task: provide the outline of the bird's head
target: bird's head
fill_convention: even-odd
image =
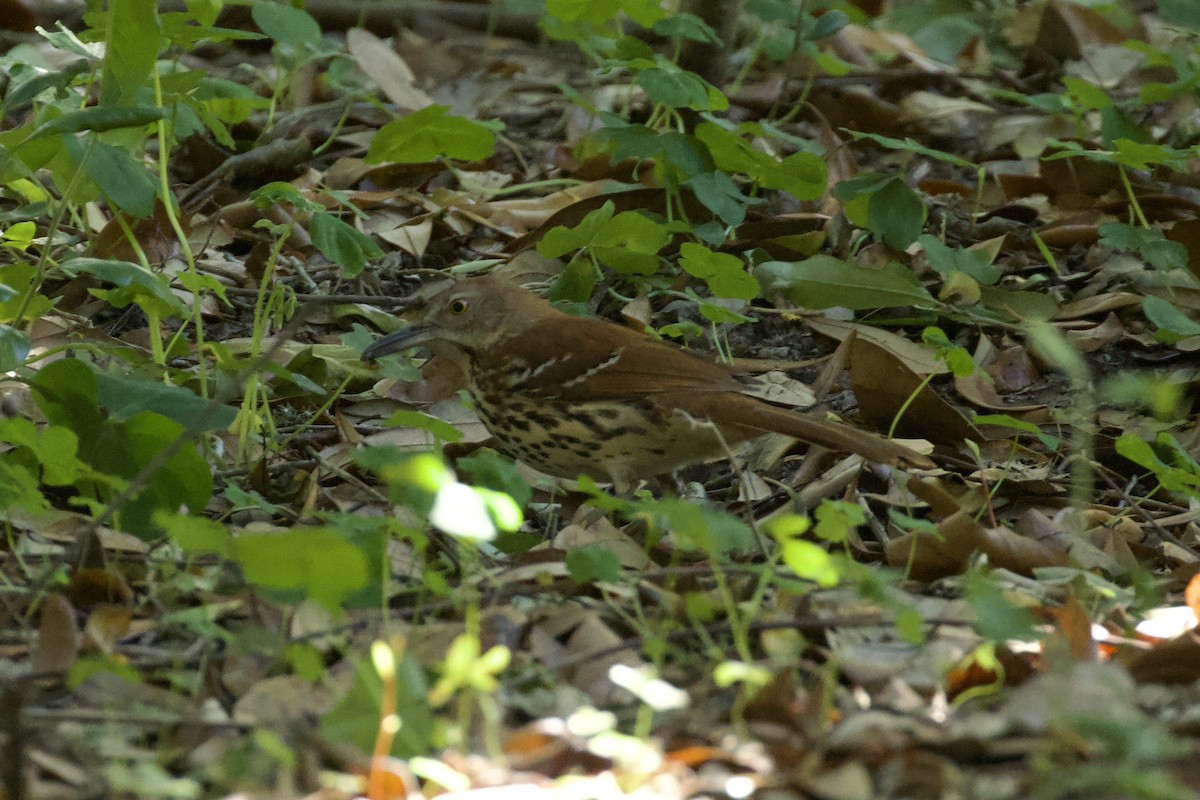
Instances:
[[[456,360],[493,347],[508,337],[524,330],[541,315],[554,312],[547,302],[535,295],[499,277],[485,276],[459,280],[412,303],[413,323],[407,327],[381,337],[366,348],[362,355],[363,360],[371,360],[406,349],[423,346],[440,355],[444,354]]]

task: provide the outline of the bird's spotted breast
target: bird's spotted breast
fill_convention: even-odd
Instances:
[[[665,473],[696,459],[698,450],[722,452],[710,427],[679,413],[670,413],[647,399],[636,402],[599,401],[575,403],[528,396],[516,391],[481,390],[473,383],[471,390],[480,419],[497,440],[498,450],[547,474],[570,478],[586,475],[603,481],[617,474]]]

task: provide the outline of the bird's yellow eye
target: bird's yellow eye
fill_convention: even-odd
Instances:
[[[469,305],[466,300],[459,298],[451,301],[448,307],[451,314],[460,315],[464,313],[468,310]]]

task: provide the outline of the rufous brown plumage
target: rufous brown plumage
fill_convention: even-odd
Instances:
[[[738,443],[773,431],[835,450],[857,453],[872,462],[930,467],[928,458],[905,446],[845,424],[777,406],[748,395],[742,377],[730,367],[683,350],[645,334],[603,320],[573,317],[557,310],[545,300],[496,276],[462,279],[428,297],[410,326],[378,339],[362,353],[366,360],[420,345],[456,364],[465,373],[477,412],[503,453],[551,475],[569,478],[585,475],[623,485],[670,472],[682,466],[722,458]]]

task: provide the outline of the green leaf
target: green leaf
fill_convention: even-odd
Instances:
[[[665,65],[660,68],[643,70],[636,76],[635,81],[646,93],[650,100],[675,108],[687,108],[697,111],[720,111],[728,108],[728,100],[719,91],[695,74],[678,68],[673,65]]]
[[[1194,336],[1200,335],[1200,324],[1186,315],[1168,301],[1155,296],[1146,296],[1143,301],[1143,311],[1148,320],[1160,328],[1181,337]]]
[[[933,235],[923,234],[917,238],[925,252],[931,268],[945,276],[956,272],[963,272],[980,283],[988,285],[995,284],[1003,274],[1002,270],[991,263],[986,253],[978,250],[950,248]]]
[[[632,21],[645,28],[650,28],[666,17],[666,13],[663,9],[659,0],[621,0],[621,9]]]
[[[757,297],[762,289],[757,280],[746,271],[745,264],[741,258],[728,254],[716,253],[701,245],[693,243],[683,243],[680,248],[680,267],[690,274],[706,281],[713,293],[719,297],[748,300]]]
[[[344,742],[356,746],[361,752],[372,753],[376,742],[384,693],[380,679],[368,658],[350,658],[354,668],[354,679],[350,689],[337,705],[319,721],[321,734],[327,741]],[[432,709],[427,699],[429,689],[423,669],[409,651],[396,664],[396,707],[382,710],[386,713],[396,713],[401,725],[393,741],[391,755],[402,758],[427,755],[435,746],[435,726]]]
[[[192,514],[201,514],[211,497],[213,486],[212,475],[204,458],[194,446],[181,447],[155,471],[143,489],[117,511],[121,529],[143,538],[154,538],[160,533],[150,522],[156,510],[175,511],[185,507]],[[158,458],[161,452],[174,445],[178,438],[190,436],[182,425],[153,412],[141,412],[122,424],[110,424],[103,432],[93,455],[92,464],[97,470],[124,478],[131,478]]]
[[[231,555],[241,566],[247,580],[264,587],[288,591],[298,591],[332,610],[338,609],[344,600],[367,585],[369,581],[366,558],[356,545],[332,528],[317,527],[313,528],[295,527],[283,533],[258,534],[244,533],[231,542]]]
[[[10,451],[6,453],[0,453],[0,481],[5,488],[0,494],[0,511],[18,509],[34,515],[44,513],[50,506],[39,484],[34,465],[20,463],[17,451]]]
[[[316,46],[320,43],[321,35],[320,26],[312,16],[302,9],[293,7],[282,3],[266,2],[255,2],[251,10],[253,20],[260,30],[277,42],[283,44]]]
[[[701,301],[698,305],[698,309],[703,317],[708,321],[719,324],[743,324],[757,322],[755,318],[740,314],[722,306],[713,303]]]
[[[607,222],[612,219],[615,213],[615,204],[611,201],[606,201],[602,206],[590,212],[574,227],[556,226],[546,233],[538,243],[537,250],[539,254],[548,258],[558,258],[570,252],[576,251],[588,246]]]
[[[727,174],[719,170],[694,176],[687,181],[685,185],[692,189],[698,200],[721,219],[727,226],[735,226],[744,221],[747,205],[750,201]]]
[[[636,252],[654,254],[670,241],[670,234],[666,227],[635,211],[626,211],[618,214],[604,224],[593,239],[593,245],[600,247],[618,247]]]
[[[828,552],[814,543],[798,539],[794,539],[783,543],[781,552],[784,562],[798,577],[813,581],[826,588],[837,585],[840,578],[839,570]]]
[[[565,561],[570,577],[577,585],[588,585],[599,582],[617,582],[621,577],[621,566],[618,558],[612,551],[600,544],[594,544],[569,551],[566,555]]]
[[[608,126],[595,133],[597,141],[613,145],[611,160],[615,163],[628,159],[653,159],[673,168],[684,178],[714,171],[715,165],[707,149],[694,137],[682,133],[654,131],[642,125],[621,124]]]
[[[98,404],[96,373],[78,359],[62,359],[40,368],[31,385],[35,402],[51,424],[62,426],[74,431],[83,448],[91,447],[97,440],[105,418]]]
[[[800,9],[794,4],[788,0],[746,0],[744,7],[745,12],[753,15],[765,22],[783,22],[789,27],[794,27],[800,20]]]
[[[1186,493],[1194,498],[1200,495],[1200,471],[1195,462],[1180,451],[1176,442],[1168,434],[1160,434],[1157,441],[1161,448],[1166,452],[1176,454],[1178,466],[1171,465],[1162,460],[1151,446],[1133,433],[1124,433],[1117,439],[1115,447],[1117,453],[1141,467],[1152,472],[1166,490]]]
[[[37,232],[37,224],[29,219],[14,224],[3,231],[0,241],[4,246],[14,248],[22,252],[26,251],[32,244]],[[16,293],[9,287],[0,283],[0,303],[9,300]]]
[[[637,212],[630,211],[620,213],[605,221],[602,214],[595,219],[600,223],[595,225],[589,214],[575,234],[560,234],[552,240],[543,253],[556,252],[566,243],[576,243],[582,238],[581,233],[595,231],[585,246],[600,260],[624,274],[652,274],[657,270],[659,262],[657,252],[669,242],[671,234],[664,226]]]
[[[868,139],[886,148],[910,153],[923,156],[962,168],[976,170],[978,165],[959,156],[948,152],[927,147],[910,138],[906,138],[902,140],[877,134],[846,130],[856,140]]]
[[[895,622],[897,633],[904,641],[914,645],[923,644],[926,639],[925,626],[925,620],[918,610],[914,608],[901,608],[896,611]]]
[[[871,231],[879,236],[883,243],[896,250],[902,251],[915,241],[922,231],[926,215],[926,208],[918,195],[899,178],[893,178],[871,196],[868,206],[868,224]]]
[[[88,257],[78,257],[62,263],[61,269],[69,275],[89,274],[103,281],[114,284],[124,291],[108,293],[109,300],[119,307],[148,298],[158,301],[169,313],[182,316],[185,311],[182,301],[169,289],[166,279],[161,275],[151,272],[138,264],[112,259],[100,259]]]
[[[525,507],[532,500],[532,489],[521,476],[511,460],[502,457],[486,449],[469,456],[459,458],[455,463],[456,467],[470,478],[471,484],[506,494],[512,498],[518,506]]]
[[[440,157],[471,161],[488,158],[494,153],[495,135],[483,125],[463,118],[447,115],[448,107],[435,105],[414,112],[401,119],[389,123],[379,130],[370,144],[366,158],[367,162],[423,163],[433,161]]]
[[[6,324],[0,324],[0,372],[11,372],[21,366],[29,355],[30,345],[28,337],[18,329]]]
[[[1148,229],[1114,222],[1101,225],[1098,230],[1101,235],[1100,244],[1116,249],[1135,253],[1143,258],[1152,266],[1160,270],[1180,269],[1187,266],[1187,248],[1180,242],[1168,240],[1161,230],[1152,228]]]
[[[165,510],[160,510],[154,514],[152,519],[155,525],[162,529],[178,546],[188,553],[210,553],[229,558],[234,548],[234,540],[229,530],[218,522],[203,517],[179,515]]]
[[[656,22],[653,27],[654,32],[664,37],[672,39],[689,39],[694,41],[710,43],[719,43],[720,39],[716,31],[696,14],[682,11]]]
[[[172,44],[189,50],[202,41],[217,43],[232,41],[259,41],[270,38],[256,32],[231,28],[215,27],[210,23],[195,24],[196,20],[186,13],[169,12],[161,14],[160,19],[163,37]]]
[[[414,429],[426,431],[438,439],[445,442],[455,442],[460,441],[463,435],[461,431],[451,424],[435,417],[416,411],[401,409],[393,413],[384,423],[390,427]]]
[[[31,133],[27,135],[23,141],[32,141],[61,134],[78,133],[84,131],[102,132],[120,129],[141,127],[161,120],[164,114],[161,109],[146,106],[116,107],[96,106],[65,114],[41,125]]]
[[[768,154],[757,149],[742,135],[711,122],[704,122],[696,128],[696,137],[706,145],[718,167],[725,172],[742,173],[764,188],[784,190],[803,200],[816,199],[824,193],[827,181],[827,170],[824,160],[816,154],[804,152],[795,153],[780,161]]]
[[[49,486],[68,486],[90,471],[77,455],[79,441],[73,432],[61,426],[50,425],[39,428],[31,421],[20,417],[0,419],[0,440],[18,448],[24,448],[33,458],[40,468],[42,481]]]
[[[1089,110],[1098,110],[1108,108],[1113,105],[1113,101],[1103,89],[1090,82],[1074,76],[1064,76],[1061,80],[1062,85],[1066,88],[1069,94],[1081,108]]]
[[[792,154],[756,178],[762,187],[787,191],[799,200],[814,200],[819,198],[825,193],[828,177],[827,166],[821,157],[812,153],[801,152]]]
[[[100,142],[86,143],[69,136],[66,140],[68,150],[77,163],[81,163],[89,176],[113,204],[137,218],[147,218],[152,214],[159,194],[159,184],[143,165],[122,148]]]
[[[59,69],[46,72],[39,70],[31,72],[33,77],[18,83],[15,75],[10,77],[13,82],[0,104],[0,115],[9,116],[29,105],[43,92],[48,89],[63,90],[77,77],[89,70],[89,62],[85,59],[78,59],[67,64]]]
[[[980,286],[980,304],[997,318],[1005,321],[1026,322],[1038,320],[1044,321],[1052,318],[1059,310],[1057,303],[1049,293],[1032,291],[1012,291],[993,286]]]
[[[1002,642],[1013,640],[1036,640],[1035,627],[1037,621],[1027,609],[1018,606],[1008,599],[999,584],[989,576],[973,572],[966,577],[967,602],[975,612],[978,633],[987,640]]]
[[[621,0],[546,0],[545,8],[547,15],[566,22],[587,22],[598,25],[614,20],[622,6]]]
[[[342,220],[326,212],[318,212],[312,216],[309,229],[314,246],[331,261],[341,267],[341,273],[344,278],[351,279],[356,277],[365,269],[367,258],[381,258],[384,252],[367,236]]]
[[[754,148],[750,142],[737,133],[713,122],[703,122],[695,128],[695,137],[708,148],[717,167],[724,172],[744,174],[756,180],[778,164],[771,156]]]
[[[826,499],[818,506],[814,513],[817,523],[814,528],[814,532],[818,537],[833,543],[841,543],[847,541],[852,528],[865,524],[866,517],[862,507],[854,503]]]
[[[906,306],[937,307],[937,303],[908,270],[897,264],[890,264],[881,269],[873,269],[854,265],[826,255],[822,255],[798,262],[767,261],[755,268],[755,275],[763,285],[765,293],[782,292],[789,301],[804,307],[818,309],[839,306],[856,310]]]
[[[1190,28],[1194,31],[1200,31],[1200,6],[1192,0],[1158,0],[1158,14],[1165,23]]]
[[[308,198],[295,186],[285,181],[274,181],[265,184],[252,191],[249,196],[250,201],[258,208],[265,209],[276,203],[285,203],[298,209],[317,214],[324,211],[324,206],[317,201]]]
[[[157,5],[157,0],[111,0],[108,4],[108,28],[109,34],[103,65],[101,105],[106,106],[132,106],[139,90],[148,84],[151,72],[154,68],[161,43]]]
[[[179,386],[107,373],[96,373],[95,378],[98,403],[108,409],[112,419],[125,420],[143,411],[153,411],[186,427],[193,432],[223,429],[229,427],[234,421],[237,413],[234,408],[200,397],[191,391]]]
[[[755,541],[752,530],[740,519],[725,512],[698,505],[678,498],[666,498],[659,500],[634,504],[638,513],[646,516],[679,538],[682,543],[712,555],[748,550],[754,546]]]

